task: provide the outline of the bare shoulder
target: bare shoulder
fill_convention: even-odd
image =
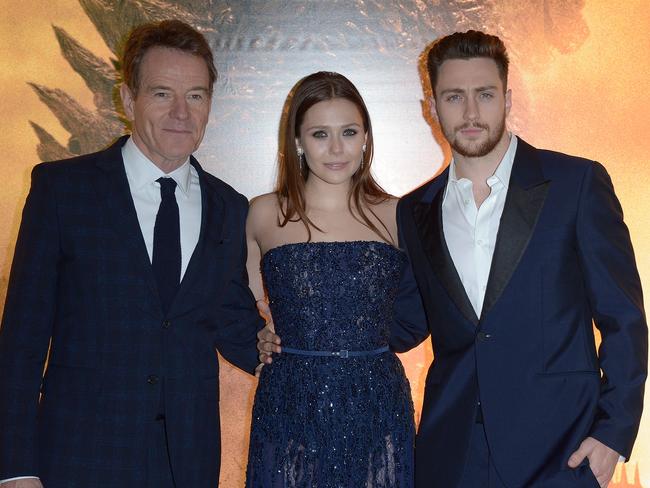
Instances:
[[[277,194],[273,192],[274,193],[268,193],[257,196],[252,199],[249,204],[249,217],[254,217],[254,218],[267,216],[271,214],[277,214],[278,208],[278,199]]]
[[[382,221],[387,226],[394,223],[396,219],[396,210],[399,199],[391,195],[389,198],[379,203],[372,206],[373,210],[376,214]]]
[[[396,207],[399,199],[393,196],[389,196],[389,198],[371,206],[371,208],[377,218],[380,222],[380,226],[386,229],[390,234],[391,239],[395,242],[397,241]]]
[[[277,218],[279,210],[278,198],[276,193],[267,193],[255,197],[250,201],[247,225],[249,230],[258,231],[269,225],[271,223],[277,222]]]

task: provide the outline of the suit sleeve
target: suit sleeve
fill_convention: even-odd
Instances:
[[[237,200],[236,219],[238,227],[237,242],[233,243],[237,250],[237,259],[231,279],[224,291],[225,295],[222,302],[222,310],[220,331],[217,341],[217,347],[222,356],[239,368],[252,374],[259,362],[256,346],[257,342],[256,334],[265,325],[257,310],[254,298],[248,284],[248,277],[246,268],[247,252],[245,229],[245,224],[248,206],[248,202],[242,195]]]
[[[406,254],[408,261],[403,271],[396,300],[394,305],[393,322],[391,327],[390,348],[395,352],[405,352],[415,347],[428,337],[429,332],[421,295],[416,282],[408,249],[407,243],[405,242],[403,228],[404,222],[400,215],[403,210],[403,201],[398,202],[397,217],[399,246]]]
[[[59,234],[54,193],[48,179],[47,165],[39,165],[32,171],[32,184],[24,208],[9,281],[0,335],[0,480],[22,476],[38,476],[37,443],[37,411],[43,371],[54,321],[56,306],[58,266],[60,257]]]
[[[644,383],[647,375],[648,347],[647,325],[644,312],[641,286],[628,230],[623,221],[623,213],[608,174],[602,165],[595,163],[586,172],[581,190],[580,207],[578,214],[577,231],[580,260],[594,320],[602,338],[598,353],[602,375],[600,397],[594,422],[590,435],[615,450],[628,459],[639,428],[644,396]]]

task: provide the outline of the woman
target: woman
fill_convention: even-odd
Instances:
[[[406,258],[395,246],[397,232],[395,219],[396,199],[383,191],[370,174],[373,149],[372,131],[367,108],[353,84],[340,74],[321,72],[303,78],[291,92],[282,126],[279,155],[279,175],[277,191],[252,200],[247,223],[250,286],[258,300],[267,292],[277,334],[283,338],[283,353],[262,369],[254,405],[247,476],[248,488],[301,487],[411,487],[413,475],[413,409],[408,382],[398,358],[388,350],[389,327],[392,320],[392,306]]]

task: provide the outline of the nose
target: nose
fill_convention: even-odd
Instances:
[[[171,117],[176,119],[183,120],[187,119],[189,116],[188,103],[185,97],[175,97],[171,109]]]
[[[330,152],[333,154],[338,154],[342,152],[343,147],[343,143],[340,136],[336,135],[333,135],[330,140]]]
[[[465,106],[465,118],[469,120],[475,120],[479,118],[478,109],[478,105],[476,101],[473,97],[468,97]]]

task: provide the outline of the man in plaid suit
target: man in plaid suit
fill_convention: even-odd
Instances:
[[[191,154],[200,145],[207,124],[216,72],[209,47],[201,34],[177,20],[139,26],[128,39],[122,62],[124,81],[121,91],[125,112],[132,123],[132,133],[104,151],[67,160],[40,164],[34,169],[15,252],[0,336],[0,479],[3,487],[217,487],[220,461],[217,349],[230,362],[252,373],[257,364],[254,336],[262,324],[247,284],[244,224],[248,201],[223,182],[203,171]]]

